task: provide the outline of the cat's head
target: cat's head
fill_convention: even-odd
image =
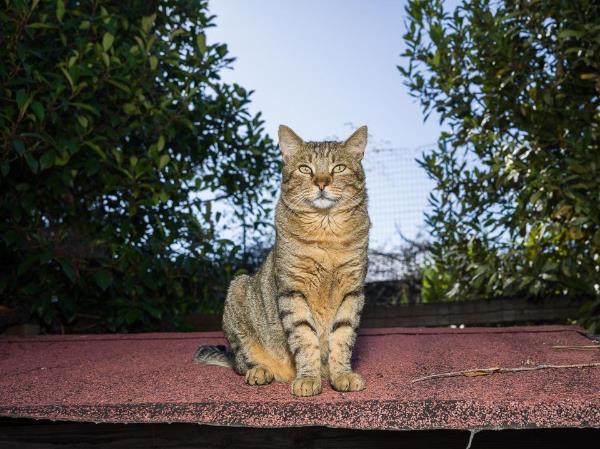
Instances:
[[[305,142],[289,127],[282,124],[279,128],[279,146],[283,157],[282,198],[289,207],[299,211],[319,210],[324,211],[356,205],[363,201],[365,193],[365,180],[364,171],[361,163],[367,142],[368,131],[366,126],[359,128],[344,142],[331,141],[313,142]]]

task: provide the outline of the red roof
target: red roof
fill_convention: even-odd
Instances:
[[[0,416],[100,422],[189,422],[211,424],[274,427],[315,425],[363,429],[473,429],[553,427],[600,427],[600,367],[543,370],[472,377],[438,378],[415,383],[410,380],[429,374],[495,366],[514,367],[544,364],[600,363],[600,350],[562,350],[551,347],[557,345],[592,345],[578,327],[560,326],[448,329],[416,328],[369,329],[361,331],[356,350],[355,368],[366,378],[367,389],[357,393],[337,393],[327,385],[321,395],[309,398],[291,397],[289,385],[280,383],[262,387],[247,386],[241,377],[226,368],[193,364],[191,358],[198,344],[223,344],[222,333],[201,333],[14,337],[0,336]]]

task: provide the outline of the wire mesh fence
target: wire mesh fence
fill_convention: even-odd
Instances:
[[[428,232],[425,226],[425,215],[428,205],[428,197],[433,187],[433,183],[427,176],[423,168],[416,161],[430,145],[426,145],[412,149],[387,146],[376,146],[366,153],[364,161],[369,197],[369,212],[372,223],[370,238],[370,260],[368,281],[400,279],[411,275],[425,257]]]
[[[405,280],[415,276],[425,258],[428,235],[424,220],[430,194],[433,184],[417,161],[430,145],[413,148],[402,148],[377,144],[367,150],[363,163],[366,173],[367,186],[369,198],[369,212],[371,220],[369,270],[367,281]],[[257,251],[261,253],[272,244],[274,237],[274,228],[266,229],[266,233],[249,232],[255,237],[246,241],[242,238],[244,226],[253,222],[251,214],[245,217],[247,222],[243,223],[234,215],[235,209],[226,199],[214,202],[213,211],[222,217],[218,224],[218,232],[221,238],[229,239],[243,247],[242,251],[252,253]],[[203,192],[207,198],[215,195]],[[274,196],[271,201],[277,201]]]

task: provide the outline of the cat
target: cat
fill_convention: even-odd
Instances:
[[[291,393],[296,396],[312,396],[322,392],[322,378],[328,378],[332,387],[338,391],[358,391],[365,388],[364,378],[351,370],[351,357],[364,301],[363,286],[367,268],[367,251],[370,222],[367,210],[367,197],[364,171],[361,163],[367,143],[367,126],[360,127],[345,141],[304,142],[289,126],[281,125],[279,129],[279,145],[283,158],[281,191],[275,212],[276,237],[274,246],[254,276],[242,275],[232,279],[224,306],[223,329],[230,346],[230,351],[223,346],[201,346],[193,357],[196,362],[231,367],[251,385],[264,385],[276,381],[291,382]]]

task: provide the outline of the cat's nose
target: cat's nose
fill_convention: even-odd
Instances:
[[[325,187],[330,184],[330,180],[329,176],[318,176],[314,178],[314,184],[319,187],[320,190],[324,190]]]

